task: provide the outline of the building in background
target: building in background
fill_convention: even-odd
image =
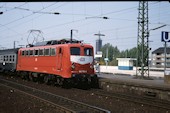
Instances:
[[[164,68],[165,64],[164,66],[165,60],[164,47],[161,47],[157,49],[152,52],[152,67],[160,68]],[[170,68],[170,49],[168,46],[166,49],[166,67],[169,68]]]
[[[96,40],[96,54],[101,51],[102,46],[102,42],[101,38],[100,38]]]
[[[116,58],[118,61],[118,69],[121,70],[133,70],[133,66],[135,66],[133,64],[136,59],[137,58]]]

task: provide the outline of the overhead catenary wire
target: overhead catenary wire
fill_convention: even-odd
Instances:
[[[10,22],[4,25],[8,25],[15,22],[28,17],[34,14],[34,11],[33,14],[28,15],[24,17],[22,17],[16,20]],[[117,11],[106,13],[105,15],[112,13],[115,13],[127,10],[130,9],[135,8],[137,7],[131,7],[133,8],[128,8]],[[45,9],[45,8],[41,9],[36,12],[39,12]],[[50,5],[46,7],[47,8],[53,5],[53,4]],[[78,21],[73,21],[76,22]],[[54,4],[55,4],[55,3],[54,2]]]
[[[27,23],[28,22],[33,21],[31,20],[37,19],[41,16],[43,15],[43,13],[41,14],[39,12],[39,15],[25,22],[21,23],[19,23],[20,26]],[[12,27],[9,28],[13,28],[17,26],[18,28],[18,25],[16,25]],[[64,4],[61,5],[57,7],[58,8],[64,5]],[[47,7],[43,8],[43,9],[47,9],[45,8]],[[34,14],[30,15],[31,16]],[[39,11],[40,11],[40,10],[39,9]],[[37,10],[37,12],[38,12],[38,11]],[[24,18],[23,17],[23,19],[24,19]]]
[[[117,12],[121,12],[121,11],[127,11],[128,9],[132,9],[137,7],[127,8],[126,9],[123,9],[118,11],[111,12],[107,13],[105,15],[110,14],[110,13],[117,13]],[[23,8],[24,10],[28,10],[28,9],[25,9]],[[72,15],[74,15],[73,13]],[[78,15],[80,15],[79,13]],[[45,9],[45,8],[42,8]],[[21,9],[22,9],[22,8]]]
[[[2,12],[6,13],[10,11],[15,10],[15,7],[11,7],[1,6],[0,8],[2,8],[7,9]],[[17,6],[15,6],[19,8],[27,4],[27,2],[26,2],[22,4]],[[6,2],[5,6],[7,4]]]
[[[138,8],[136,7],[131,7],[133,8],[128,8],[117,11],[106,13],[105,15],[112,13],[115,13],[123,11],[127,11],[129,9]],[[18,20],[22,19],[24,18],[21,18]],[[12,23],[15,22],[14,20]],[[75,20],[74,22],[76,22]],[[44,7],[44,9],[45,9],[45,8]],[[27,17],[27,16],[26,15],[26,17]],[[48,26],[48,28],[49,28],[49,27]]]
[[[43,29],[50,29],[50,28],[53,28],[57,26],[60,26],[60,25],[66,25],[66,24],[70,24],[73,23],[73,22],[67,22],[68,23],[60,24],[60,25],[54,25],[54,26],[50,26]],[[118,12],[124,11],[128,9],[138,8],[137,7],[127,8],[119,11],[117,11]],[[128,20],[128,19],[124,19],[124,20],[127,20],[127,21],[134,21],[134,20]],[[76,20],[76,21],[74,21],[74,22],[78,22],[82,20]],[[110,12],[110,13],[116,13],[116,11],[115,12]],[[111,18],[114,19],[114,18]],[[152,3],[153,4],[153,3]],[[155,3],[154,4],[155,4]],[[108,13],[107,13],[108,14]],[[83,19],[82,19],[83,20]],[[122,19],[123,20],[123,19]]]
[[[34,13],[27,15],[23,17],[17,19],[5,24],[2,25],[5,26],[18,21],[20,20],[28,17],[34,15]],[[53,3],[48,6],[42,9],[41,9],[37,11],[41,11],[57,3]]]
[[[65,22],[65,23],[57,24],[54,26],[52,25],[52,28],[50,28],[50,26],[49,26],[49,29],[55,29],[57,27],[57,25],[59,25],[61,27],[61,26],[65,26],[73,23],[72,22]],[[80,23],[79,22],[81,22],[81,20],[80,19],[77,19],[78,21],[75,20],[74,22]],[[68,14],[68,17],[69,15],[71,16],[74,15],[74,13]],[[84,16],[80,14],[80,15],[77,15],[77,16]],[[130,21],[128,19],[123,21]],[[78,26],[81,28],[81,25]],[[113,32],[116,28],[115,29],[113,28]],[[82,27],[85,27],[82,25]],[[46,26],[42,28],[45,28]],[[134,29],[135,29],[135,26],[134,26]],[[48,28],[44,30],[47,30]],[[123,29],[120,29],[120,30],[123,30]],[[67,14],[65,14],[66,16]],[[35,17],[34,19],[36,19]],[[119,19],[121,19],[120,17]],[[122,18],[122,20],[124,19]],[[85,23],[83,23],[84,25]],[[76,13],[75,13],[76,16]],[[112,17],[109,17],[112,18]],[[90,24],[90,22],[89,23]],[[59,31],[59,32],[61,32]],[[123,11],[124,12],[124,11]],[[113,13],[114,14],[114,13]],[[123,14],[123,13],[122,13]],[[43,15],[43,14],[42,15]],[[63,14],[64,15],[64,14]],[[105,16],[105,15],[104,15]],[[114,17],[113,17],[114,18]],[[116,19],[115,20],[116,20]],[[99,21],[100,21],[100,20]],[[135,21],[134,22],[135,22]],[[163,21],[162,21],[163,22]],[[93,23],[93,22],[92,23]],[[152,23],[151,23],[152,24]],[[41,29],[41,28],[40,28]],[[112,30],[111,31],[112,31]],[[19,34],[18,35],[19,35]]]

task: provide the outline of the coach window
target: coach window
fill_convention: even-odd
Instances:
[[[15,61],[15,56],[14,54],[12,60]]]
[[[80,55],[80,48],[76,47],[71,47],[70,50],[71,55]]]
[[[9,61],[12,61],[12,56],[10,55]]]
[[[6,61],[10,60],[9,59],[7,55],[6,57]]]
[[[34,50],[34,56],[38,56],[38,51],[40,50]]]
[[[4,56],[4,61],[6,61],[6,56]]]
[[[0,56],[0,61],[3,61],[3,56]]]
[[[55,48],[51,48],[50,51],[51,49],[51,56],[55,56],[56,55],[56,51]]]
[[[93,54],[92,48],[85,48],[84,51],[84,55],[88,56],[92,56]]]
[[[44,54],[44,49],[39,49],[39,56],[43,56]]]
[[[5,56],[3,56],[3,61],[5,61]]]
[[[30,50],[30,56],[33,56],[33,50]]]
[[[49,49],[45,49],[45,56],[49,56],[50,54],[50,50]]]

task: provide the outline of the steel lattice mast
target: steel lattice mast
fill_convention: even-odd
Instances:
[[[139,1],[139,7],[138,11],[139,9],[138,18],[138,31],[137,48],[137,66],[136,73],[137,77],[142,77],[140,78],[149,77],[149,64],[148,66],[149,58],[149,47],[148,43],[149,39],[148,39],[149,37],[148,32],[149,34],[148,27],[148,1]]]

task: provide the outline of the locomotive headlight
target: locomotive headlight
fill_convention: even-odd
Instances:
[[[90,65],[90,68],[93,69],[93,65]]]
[[[75,65],[76,64],[72,63],[71,68],[74,69],[75,69]]]
[[[90,68],[93,69],[94,67],[93,63],[90,63]]]

